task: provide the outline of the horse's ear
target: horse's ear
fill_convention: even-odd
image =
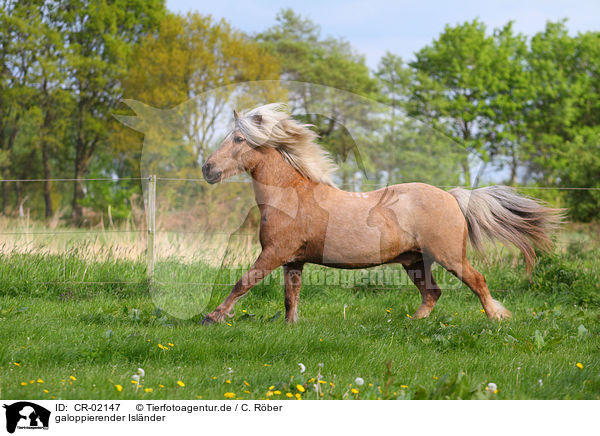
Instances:
[[[260,125],[262,122],[262,115],[258,114],[257,114],[252,117],[253,124]]]
[[[239,113],[235,110],[233,110],[234,118],[235,122],[236,121],[240,118]]]

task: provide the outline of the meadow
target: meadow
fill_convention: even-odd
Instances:
[[[0,399],[444,399],[600,399],[600,244],[595,227],[570,225],[561,235],[556,253],[541,257],[531,277],[526,274],[522,258],[505,249],[492,249],[486,258],[475,256],[475,266],[485,274],[493,296],[513,312],[512,320],[497,322],[487,320],[474,293],[451,280],[439,269],[434,273],[448,286],[430,317],[419,321],[409,318],[421,301],[417,290],[404,279],[399,287],[380,283],[369,271],[343,272],[341,277],[353,277],[335,284],[309,283],[302,288],[298,324],[288,326],[283,319],[283,292],[280,269],[265,283],[259,285],[238,303],[235,316],[221,325],[201,326],[202,312],[182,320],[157,307],[149,291],[143,249],[122,248],[118,250],[99,241],[74,244],[64,253],[45,242],[46,250],[11,249],[5,240],[0,251]],[[199,257],[187,264],[185,275],[217,279],[218,268]],[[229,292],[229,286],[218,286],[209,307]],[[324,272],[322,267],[308,266],[305,274]],[[398,265],[389,270],[405,277]]]

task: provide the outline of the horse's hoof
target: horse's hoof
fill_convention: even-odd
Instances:
[[[207,316],[201,321],[201,325],[209,325],[214,324],[217,322],[208,316]]]

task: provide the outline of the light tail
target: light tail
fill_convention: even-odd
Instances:
[[[530,271],[536,259],[535,248],[545,252],[550,251],[553,245],[550,235],[564,220],[565,210],[546,207],[537,200],[529,197],[519,195],[515,190],[509,187],[499,185],[470,190],[455,188],[449,191],[456,199],[467,222],[470,241],[477,250],[482,250],[484,239],[497,240],[515,245],[524,255],[528,271]]]

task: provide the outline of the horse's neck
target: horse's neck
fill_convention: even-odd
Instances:
[[[288,163],[284,159],[277,150],[271,149],[264,153],[264,155],[260,162],[251,173],[256,202],[259,206],[268,205],[279,209],[293,216],[293,210],[297,210],[299,200],[298,193],[301,187],[304,192],[306,187],[315,183],[304,177]]]

